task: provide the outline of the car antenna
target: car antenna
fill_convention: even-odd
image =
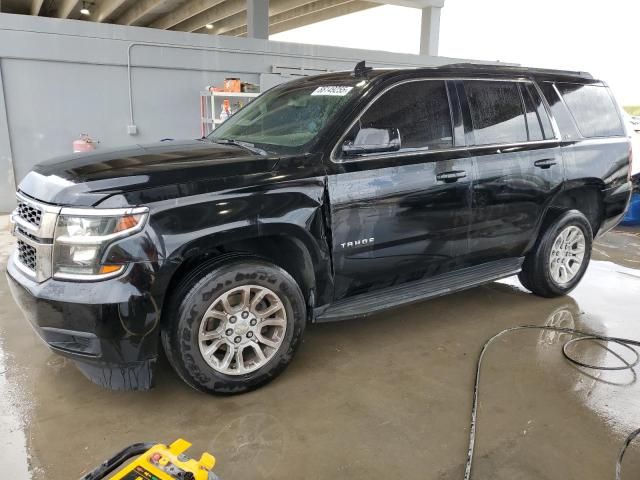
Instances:
[[[352,74],[353,76],[357,78],[364,77],[366,78],[368,73],[372,70],[372,67],[367,67],[364,60],[362,61],[357,63]]]

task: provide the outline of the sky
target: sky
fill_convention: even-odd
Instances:
[[[439,52],[440,56],[519,63],[525,66],[587,71],[608,82],[621,105],[640,105],[640,0],[446,0],[441,19]],[[272,40],[368,49],[417,54],[419,49],[420,25],[420,9],[385,5],[270,36]]]

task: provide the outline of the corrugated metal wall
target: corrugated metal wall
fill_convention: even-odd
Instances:
[[[196,138],[200,136],[199,93],[208,84],[220,84],[225,77],[239,76],[248,81],[272,85],[289,77],[280,73],[289,69],[350,70],[357,61],[364,59],[373,66],[413,66],[448,63],[453,59],[272,42],[261,40],[195,34],[67,20],[0,14],[0,167],[4,173],[0,176],[0,211],[6,212],[13,208],[15,186],[37,162],[71,152],[73,140],[86,133],[100,141],[99,149],[128,144],[153,142],[163,138]],[[127,127],[131,122],[131,106],[138,131],[136,136],[127,135]],[[131,105],[129,99],[128,61],[131,65]]]

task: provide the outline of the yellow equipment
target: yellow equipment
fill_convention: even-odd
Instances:
[[[142,443],[131,445],[115,455],[93,471],[81,478],[81,480],[100,480],[104,479],[115,480],[219,480],[212,470],[216,462],[214,455],[204,452],[198,461],[189,457],[184,453],[192,444],[182,439],[178,439],[168,446],[162,444]],[[138,454],[136,459],[121,468],[123,464]]]

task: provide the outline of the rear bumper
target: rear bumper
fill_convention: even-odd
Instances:
[[[604,213],[604,219],[598,232],[597,237],[602,236],[620,223],[624,217],[630,203],[632,195],[633,187],[631,182],[627,182],[618,187],[603,191]]]
[[[70,282],[51,279],[38,283],[23,274],[11,257],[7,267],[7,278],[13,297],[41,339],[55,352],[72,359],[90,380],[109,389],[122,390],[142,390],[152,388],[154,379],[154,369],[158,353],[158,326],[160,313],[148,288],[154,278],[152,265],[148,263],[132,264],[124,276],[100,282]]]

